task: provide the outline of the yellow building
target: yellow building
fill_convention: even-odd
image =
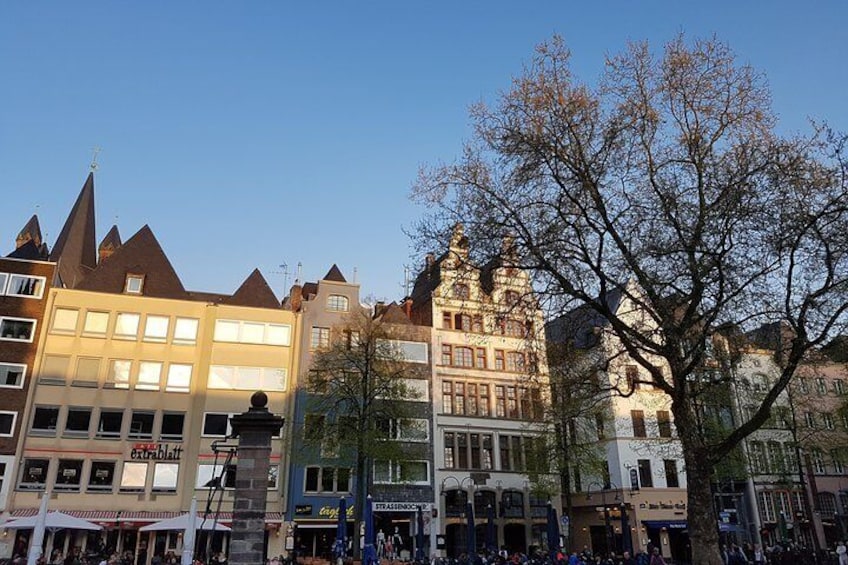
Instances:
[[[47,551],[132,551],[136,563],[147,563],[155,555],[181,551],[182,531],[140,532],[140,527],[187,512],[194,496],[202,519],[228,524],[231,520],[236,457],[230,455],[229,416],[249,409],[251,393],[261,389],[268,394],[270,411],[287,416],[291,410],[290,381],[297,372],[297,330],[295,313],[283,309],[262,275],[255,270],[232,296],[186,291],[147,225],[122,245],[115,227],[101,245],[98,265],[71,284],[49,290],[44,329],[33,369],[34,382],[24,418],[17,465],[7,507],[12,517],[35,514],[44,493],[49,493],[49,507],[104,525],[105,532],[59,531],[47,537]],[[283,553],[279,530],[285,506],[284,456],[289,450],[282,437],[273,439],[266,520],[268,556]],[[10,556],[26,547],[29,531],[5,531],[3,555]],[[227,534],[217,533],[211,536],[200,535],[197,554],[226,550]]]

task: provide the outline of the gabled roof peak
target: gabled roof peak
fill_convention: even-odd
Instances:
[[[37,215],[35,213],[28,221],[18,234],[16,238],[16,248],[18,248],[30,241],[32,241],[36,247],[40,247],[43,241],[42,233]]]
[[[345,278],[337,265],[338,264],[333,264],[328,273],[324,276],[322,280],[337,282],[345,283],[347,282]]]
[[[232,296],[227,298],[222,302],[232,305],[265,308],[280,309],[281,305],[267,281],[257,267],[251,273],[240,286]]]

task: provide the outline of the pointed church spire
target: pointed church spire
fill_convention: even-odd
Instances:
[[[29,220],[16,237],[16,249],[18,249],[22,246],[30,241],[32,241],[36,247],[40,247],[43,239],[37,215],[34,214]]]
[[[101,262],[112,255],[122,244],[117,225],[113,225],[100,244],[98,248],[99,262]]]
[[[95,235],[94,185],[93,171],[88,176],[51,252],[49,260],[58,262],[58,272],[61,284],[66,287],[73,288],[77,286],[88,272],[96,267],[97,261],[97,246]]]

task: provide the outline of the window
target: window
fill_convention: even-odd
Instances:
[[[216,465],[202,464],[198,466],[198,471],[196,479],[196,488],[205,488],[214,487],[219,485],[226,489],[230,489],[235,488],[236,469],[236,465],[232,464],[228,465]]]
[[[185,417],[184,413],[175,413],[165,412],[162,417],[162,421],[160,431],[160,441],[182,441],[183,437],[184,421]]]
[[[329,347],[330,339],[330,329],[325,327],[312,327],[311,332],[311,336],[310,347],[313,349],[321,349]]]
[[[153,484],[152,488],[153,492],[176,492],[179,469],[179,463],[155,463],[154,468]]]
[[[144,279],[144,275],[139,275],[127,274],[125,281],[125,286],[124,291],[128,294],[141,294],[143,289]]]
[[[270,465],[268,475],[268,489],[271,490],[277,489],[278,485],[279,475],[279,465]]]
[[[779,442],[771,441],[767,443],[767,453],[769,461],[769,465],[772,472],[780,474],[786,471],[786,463],[784,459],[784,452],[783,447]]]
[[[132,439],[153,439],[153,433],[154,413],[145,411],[137,411],[133,410],[131,417],[130,426],[128,437]]]
[[[101,409],[96,436],[97,438],[115,439],[120,438],[124,412],[120,410],[115,410]]]
[[[70,363],[70,357],[66,356],[49,355],[45,355],[40,371],[41,380],[57,382],[61,384],[66,380]]]
[[[768,491],[761,491],[759,494],[759,503],[762,522],[776,522],[776,516],[774,502],[772,493]]]
[[[157,342],[163,343],[167,341],[170,318],[166,316],[159,316],[149,315],[146,317],[144,333],[143,337],[144,341]]]
[[[807,382],[807,379],[802,377],[798,377],[797,379],[798,389],[801,394],[806,394],[810,391],[809,390]]]
[[[88,407],[70,407],[68,410],[64,434],[65,436],[74,437],[88,437],[90,425],[92,409]]]
[[[116,319],[114,333],[115,337],[125,339],[137,339],[139,325],[140,319],[140,315],[136,313],[118,313]]]
[[[37,321],[30,319],[4,317],[0,319],[0,339],[11,341],[15,341],[32,342],[34,337],[34,333],[36,322]]]
[[[525,337],[525,324],[518,320],[514,319],[506,319],[501,328],[501,333],[508,336],[515,337]]]
[[[476,348],[475,363],[475,367],[481,369],[485,369],[487,366],[487,359],[486,348]]]
[[[113,487],[115,467],[115,461],[92,461],[91,466],[87,490],[88,492],[111,492]]]
[[[374,482],[387,484],[394,483],[416,484],[423,485],[429,484],[429,466],[427,461],[375,461],[374,466]]]
[[[663,461],[666,480],[667,488],[680,488],[677,465],[677,461],[672,459],[667,459]]]
[[[453,365],[460,367],[473,367],[473,350],[469,347],[454,347],[453,360]]]
[[[457,283],[453,285],[453,296],[458,299],[465,300],[470,299],[470,290],[468,285],[463,283]]]
[[[181,364],[171,363],[168,368],[168,372],[165,390],[169,392],[190,392],[191,378],[193,366],[189,364]]]
[[[214,365],[209,368],[208,388],[212,389],[235,390],[248,390],[285,391],[287,386],[287,371],[283,368],[218,366]]]
[[[130,374],[132,362],[129,360],[111,360],[107,380],[106,387],[125,389],[129,388]]]
[[[177,317],[175,321],[173,342],[176,344],[192,344],[196,342],[199,320],[192,318],[183,318]]]
[[[513,306],[517,304],[520,300],[520,296],[518,292],[513,290],[508,290],[504,292],[504,303],[509,306]]]
[[[467,314],[457,313],[454,318],[454,329],[459,330],[465,331],[469,331],[471,328],[472,319],[470,315]]]
[[[0,295],[4,295],[6,292],[6,284],[8,280],[9,275],[6,273],[0,272]]]
[[[399,340],[388,340],[378,339],[377,343],[380,348],[386,348],[386,358],[405,362],[426,364],[428,361],[428,344],[421,342],[415,342]]]
[[[658,432],[660,437],[668,438],[672,437],[672,428],[670,414],[668,411],[657,411]]]
[[[501,506],[504,517],[509,518],[524,518],[524,494],[519,491],[505,490],[502,495]]]
[[[844,459],[842,454],[839,449],[832,449],[830,453],[834,474],[844,474],[845,470]]]
[[[411,442],[427,442],[429,439],[429,424],[427,419],[401,419],[399,420],[384,420],[378,423],[387,432],[385,437],[388,439]]]
[[[77,309],[57,308],[54,313],[51,331],[59,333],[75,333],[77,325],[79,312]]]
[[[647,437],[644,415],[644,411],[640,410],[631,410],[631,416],[633,431],[633,436],[641,438]]]
[[[452,313],[446,311],[442,313],[442,329],[453,329],[453,317]]]
[[[229,435],[231,431],[229,425],[229,419],[230,415],[226,413],[206,413],[204,416],[204,422],[202,435],[206,437],[225,437]]]
[[[22,490],[44,490],[47,480],[47,475],[49,467],[49,459],[25,459],[22,470],[21,479],[18,487]]]
[[[597,413],[595,416],[595,426],[598,440],[601,441],[605,439],[605,419],[603,414]],[[574,428],[573,423],[572,425],[572,431]]]
[[[754,441],[749,442],[750,461],[753,474],[768,473],[769,470],[766,456],[765,447],[762,442]]]
[[[87,311],[86,313],[83,331],[85,334],[102,335],[106,335],[110,314],[107,312]]]
[[[639,471],[640,486],[649,488],[653,486],[652,473],[651,468],[651,464],[650,460],[644,459],[639,459],[637,461],[638,473]]]
[[[525,468],[525,450],[524,439],[520,436],[513,436],[501,434],[499,438],[500,471],[523,471]]]
[[[162,369],[162,362],[142,361],[139,364],[138,378],[135,385],[135,389],[140,390],[158,391],[160,388],[160,384]]]
[[[816,378],[816,387],[818,395],[825,395],[827,392],[827,387],[826,382],[824,378],[818,377],[820,378]]]
[[[811,451],[811,455],[814,473],[817,474],[822,474],[826,473],[826,468],[825,466],[823,454],[821,450],[817,448],[813,448]]]
[[[17,416],[17,412],[11,411],[0,411],[0,437],[10,437],[14,435],[15,424]]]
[[[0,388],[22,388],[24,382],[27,366],[26,364],[6,363],[0,363]]]
[[[304,488],[304,492],[311,493],[323,492],[332,493],[348,493],[350,490],[350,469],[345,468],[323,467],[317,467],[314,466],[306,468]]]
[[[75,380],[79,381],[97,383],[99,376],[101,358],[86,358],[82,357],[77,360],[77,366]]]
[[[285,346],[290,345],[291,325],[257,322],[245,322],[234,320],[217,320],[214,333],[214,341],[221,342],[274,345]]]
[[[804,413],[805,426],[812,429],[816,428],[816,424],[815,415],[810,411]]]
[[[10,274],[9,281],[6,291],[6,295],[11,296],[23,297],[40,299],[43,295],[44,288],[46,279],[43,277],[31,276],[16,274]],[[0,291],[2,291],[2,285],[0,285]]]
[[[833,417],[831,413],[826,412],[822,414],[822,421],[825,429],[829,430],[833,430],[835,426],[834,427],[834,422]]]
[[[349,308],[349,301],[347,297],[340,295],[329,295],[327,302],[327,310],[330,311],[347,312]]]
[[[445,464],[446,468],[469,469],[480,469],[484,470],[493,469],[493,440],[491,434],[468,433],[462,432],[444,432],[445,446]]]
[[[506,370],[513,372],[521,372],[525,370],[525,356],[520,352],[510,351],[506,353]]]
[[[148,463],[130,462],[124,462],[122,472],[120,487],[120,492],[141,492],[145,488]]]
[[[494,354],[495,364],[495,370],[501,371],[505,370],[505,352],[502,350],[495,350]]]
[[[79,491],[80,489],[83,461],[74,459],[70,460],[59,459],[58,468],[55,481],[54,490],[61,491]]]
[[[55,435],[59,412],[59,408],[50,406],[36,406],[34,412],[32,423],[31,432],[35,435],[47,435],[51,436]]]
[[[637,390],[640,388],[639,383],[639,373],[637,365],[625,365],[625,376],[627,384],[627,390]]]

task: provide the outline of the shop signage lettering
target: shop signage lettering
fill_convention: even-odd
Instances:
[[[313,508],[311,504],[309,505],[295,505],[295,515],[311,515]]]
[[[180,460],[183,449],[180,445],[176,445],[151,443],[140,443],[134,445],[129,456],[133,460],[155,460],[159,461],[170,460]]]
[[[417,512],[420,507],[422,511],[430,511],[432,504],[430,503],[400,502],[374,502],[373,507],[375,512]]]
[[[338,506],[324,506],[319,509],[318,516],[322,518],[334,519],[338,519]],[[352,519],[354,516],[354,506],[352,505],[346,509],[346,515],[348,519]]]

